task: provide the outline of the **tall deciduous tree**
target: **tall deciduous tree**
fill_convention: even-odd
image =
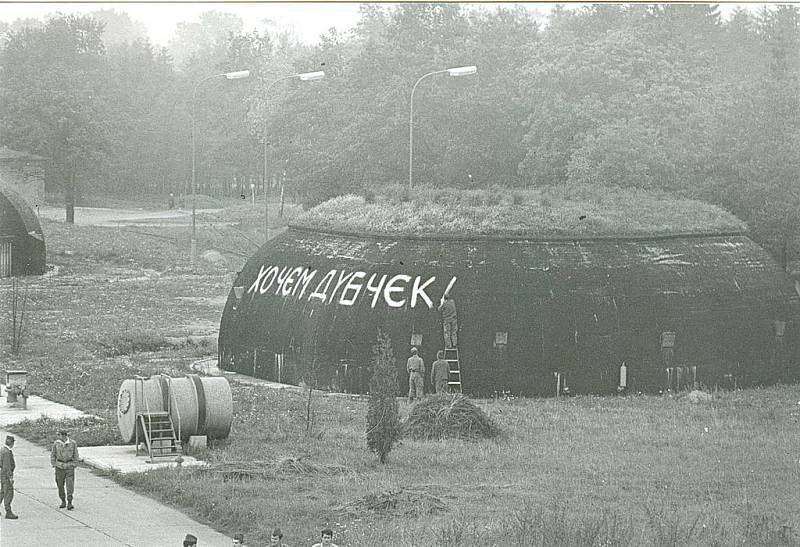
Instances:
[[[42,28],[27,28],[11,33],[2,54],[3,77],[0,86],[1,91],[3,138],[17,146],[50,158],[52,163],[47,178],[64,190],[68,221],[72,221],[74,202],[78,181],[89,173],[95,163],[102,161],[106,139],[104,116],[107,98],[98,94],[103,50],[102,25],[89,17],[59,15],[49,19]]]

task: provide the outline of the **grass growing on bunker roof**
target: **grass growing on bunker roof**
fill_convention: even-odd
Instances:
[[[368,192],[365,196],[347,195],[336,197],[313,208],[295,221],[294,226],[335,231],[352,231],[382,234],[468,236],[583,237],[655,236],[690,233],[715,234],[747,231],[746,225],[733,215],[713,205],[660,192],[627,188],[572,185],[524,189],[505,188],[497,186],[484,190],[420,187],[411,190],[400,186],[385,187],[379,194]]]

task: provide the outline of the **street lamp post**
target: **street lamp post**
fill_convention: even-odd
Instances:
[[[194,87],[192,95],[192,184],[191,188],[192,194],[192,220],[191,243],[191,260],[193,265],[196,257],[196,95],[200,85],[209,80],[222,77],[230,80],[246,78],[250,76],[250,70],[238,71],[216,74],[201,79]]]
[[[409,159],[408,182],[409,191],[411,190],[413,182],[413,116],[414,92],[421,81],[427,77],[437,74],[446,73],[454,77],[470,75],[477,73],[477,67],[473,65],[446,69],[430,72],[420,77],[414,85],[411,92],[409,120]]]
[[[268,210],[269,204],[269,196],[270,182],[268,178],[267,164],[268,160],[267,119],[265,111],[263,140],[264,182],[265,206],[264,212],[265,214],[265,242],[269,240]],[[324,78],[325,74],[324,71],[311,72],[295,74],[279,78],[269,83],[265,89],[265,96],[268,96],[269,90],[276,84],[282,81],[296,78],[302,81],[314,81]]]

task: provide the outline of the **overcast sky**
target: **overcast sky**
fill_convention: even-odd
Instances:
[[[59,11],[65,13],[79,12],[83,13],[105,9],[111,9],[127,12],[132,20],[141,22],[147,27],[151,41],[155,44],[165,46],[173,35],[178,22],[197,22],[201,13],[214,10],[234,13],[244,21],[244,30],[263,29],[265,20],[271,20],[279,28],[292,29],[299,40],[309,44],[316,43],[320,35],[333,26],[343,32],[353,27],[358,19],[358,4],[341,2],[285,2],[263,3],[258,2],[180,3],[153,2],[65,3],[19,3],[0,1],[0,20],[10,23],[19,18],[41,18],[47,14]],[[550,3],[527,3],[527,8],[546,14],[554,4]],[[736,5],[756,9],[759,4],[723,4],[720,8],[723,14],[730,13]],[[489,7],[495,7],[499,4],[482,4]],[[574,7],[579,4],[567,4]]]
[[[146,2],[132,3],[120,2],[98,3],[0,3],[0,20],[10,23],[19,18],[33,17],[38,18],[57,11],[65,13],[84,13],[105,9],[127,12],[131,19],[142,23],[147,27],[152,43],[165,46],[173,35],[178,22],[198,22],[200,14],[207,11],[223,11],[238,15],[244,22],[244,30],[249,31],[255,28],[262,29],[264,20],[271,20],[283,28],[292,28],[296,33],[297,38],[307,43],[315,43],[331,26],[343,31],[353,27],[358,19],[358,4],[333,2],[303,3],[282,2],[278,3],[178,3]]]

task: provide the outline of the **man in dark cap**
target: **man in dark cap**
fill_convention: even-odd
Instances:
[[[271,534],[269,546],[272,547],[289,547],[284,543],[282,542],[283,534],[280,528],[275,527]]]
[[[198,541],[196,536],[187,533],[183,541],[183,547],[192,547],[196,546]]]
[[[61,503],[59,508],[65,507],[69,510],[74,509],[73,500],[75,469],[79,461],[78,451],[76,442],[70,439],[66,430],[60,430],[59,437],[54,443],[51,453],[51,466],[55,468],[55,478]]]
[[[11,504],[14,496],[14,478],[15,462],[13,452],[13,447],[15,443],[15,437],[12,435],[7,435],[5,439],[5,445],[0,450],[0,500],[2,500],[4,506],[6,519],[16,519],[19,517],[14,514],[11,508]]]

